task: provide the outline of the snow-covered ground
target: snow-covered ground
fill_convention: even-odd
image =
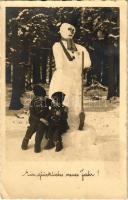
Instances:
[[[106,101],[106,95],[101,95],[101,100],[91,100],[92,95],[86,93],[84,100],[84,106],[86,113],[85,127],[83,131],[79,131],[76,123],[72,124],[69,131],[63,135],[63,141],[64,149],[59,152],[55,152],[55,149],[49,150],[44,150],[43,148],[46,142],[45,138],[42,142],[42,149],[41,153],[34,153],[34,135],[30,142],[28,150],[25,151],[21,150],[21,143],[25,133],[28,123],[28,115],[21,112],[23,111],[12,111],[8,110],[8,106],[10,98],[10,94],[7,91],[7,101],[6,124],[6,138],[5,142],[6,156],[6,160],[3,167],[4,171],[3,181],[7,195],[4,196],[10,199],[10,197],[14,199],[18,198],[37,199],[60,199],[69,198],[73,199],[100,198],[111,198],[116,199],[125,197],[125,164],[122,158],[121,151],[122,144],[119,133],[119,102],[113,101],[112,102]],[[23,176],[27,169],[31,173],[50,172],[55,172],[59,171],[63,173],[78,173],[82,170],[87,171],[89,170],[96,173],[96,177],[86,177],[84,182],[79,178],[72,177],[68,178],[64,176],[63,178],[55,177],[42,177],[41,182],[38,177],[33,176]],[[92,92],[93,96],[94,92]]]
[[[6,121],[6,155],[8,161],[48,161],[69,161],[74,160],[93,161],[97,160],[102,161],[118,161],[120,154],[119,150],[120,145],[119,136],[119,103],[111,103],[107,101],[103,98],[100,100],[90,101],[88,97],[84,101],[86,116],[85,127],[83,131],[80,131],[71,127],[71,128],[68,132],[64,134],[63,138],[63,142],[64,148],[61,152],[55,152],[55,149],[49,150],[44,150],[43,147],[46,142],[45,138],[43,139],[42,144],[42,150],[39,154],[34,153],[34,136],[30,141],[28,150],[24,151],[21,150],[21,143],[25,133],[28,123],[28,114],[21,114],[21,111],[11,111],[7,110]],[[17,117],[17,113],[21,117],[19,118]],[[8,100],[7,105],[8,107]]]

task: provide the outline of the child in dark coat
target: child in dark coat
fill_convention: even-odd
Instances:
[[[49,122],[49,126],[47,132],[47,136],[48,142],[46,146],[45,147],[46,150],[53,148],[55,145],[56,147],[55,151],[57,152],[63,149],[62,137],[61,137],[64,132],[66,132],[69,127],[68,124],[67,120],[68,116],[68,109],[63,104],[64,97],[65,95],[61,92],[57,92],[52,95],[51,113],[51,114]]]
[[[49,107],[51,104],[51,100],[46,97],[46,92],[44,88],[39,85],[35,85],[33,89],[34,97],[31,102],[29,112],[30,110],[29,124],[30,124],[27,129],[25,136],[23,139],[22,144],[21,146],[22,150],[26,150],[28,147],[29,138],[30,140],[32,136],[36,131],[35,142],[34,151],[37,153],[41,151],[41,142],[45,132],[47,131],[48,125],[48,121],[50,116],[49,111]]]

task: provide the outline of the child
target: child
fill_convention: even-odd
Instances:
[[[32,136],[36,131],[35,142],[34,151],[37,153],[41,151],[41,142],[44,134],[47,129],[48,125],[49,113],[49,107],[51,104],[51,100],[47,98],[46,97],[46,92],[44,88],[39,85],[35,85],[33,89],[34,97],[31,102],[30,105],[29,112],[30,110],[29,124],[30,124],[28,128],[27,129],[25,136],[23,139],[22,144],[21,146],[22,150],[26,150],[28,147],[29,138],[30,140]]]
[[[55,151],[57,152],[63,149],[62,139],[61,135],[65,132],[66,132],[69,127],[68,126],[67,120],[68,116],[68,112],[67,107],[66,107],[63,105],[64,95],[65,97],[64,93],[61,92],[57,92],[52,95],[51,113],[51,116],[49,122],[49,126],[47,132],[47,136],[48,142],[46,146],[45,147],[46,150],[53,148],[55,145],[56,147]]]

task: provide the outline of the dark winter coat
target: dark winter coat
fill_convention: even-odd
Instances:
[[[43,119],[49,120],[50,117],[49,106],[51,106],[51,100],[45,97],[34,97],[30,104],[30,109],[29,107],[30,113],[29,122],[31,123],[33,121],[39,121],[41,117],[42,118],[45,118]]]
[[[69,127],[68,126],[67,117],[68,119],[68,114],[67,110],[65,106],[57,106],[57,107],[53,105],[51,108],[51,115],[50,117],[48,129],[46,134],[46,138],[54,141],[60,141],[62,140],[61,135],[66,132]]]
[[[51,114],[49,123],[50,125],[51,126],[55,128],[59,128],[63,131],[62,132],[67,130],[68,126],[67,120],[68,116],[67,108],[66,107],[62,105],[63,106],[54,106],[54,104],[51,108]]]

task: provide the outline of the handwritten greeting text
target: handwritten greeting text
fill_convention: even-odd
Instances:
[[[26,169],[24,173],[21,175],[25,177],[25,176],[28,177],[36,177],[40,179],[38,180],[42,180],[42,178],[55,177],[63,177],[61,178],[65,177],[74,178],[72,177],[76,178],[80,178],[82,180],[80,181],[85,181],[86,178],[90,177],[99,176],[99,170],[95,171],[88,170],[82,169],[80,171],[74,172],[62,172],[58,170],[59,171],[44,171],[42,170],[37,172],[33,172],[30,170]]]

